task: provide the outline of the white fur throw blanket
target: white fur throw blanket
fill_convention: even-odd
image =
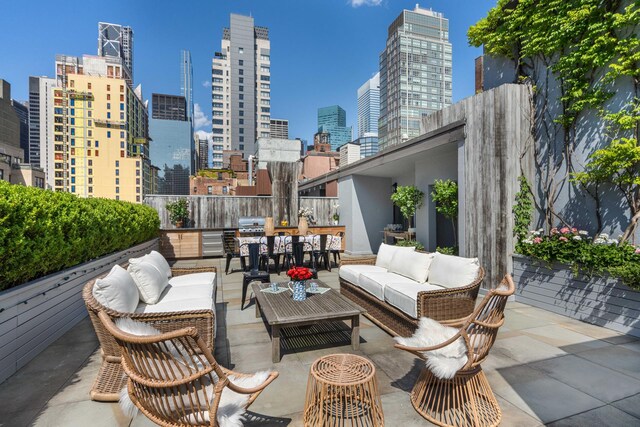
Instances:
[[[216,416],[220,427],[242,427],[244,422],[245,408],[251,395],[241,394],[232,391],[227,387],[223,390]],[[142,336],[150,336],[162,334],[151,325],[142,322],[138,322],[128,318],[121,318],[116,321],[116,326],[123,331],[132,334]],[[249,377],[241,377],[229,376],[229,380],[236,385],[243,388],[253,388],[265,382],[271,372],[265,371],[260,371]],[[126,386],[120,392],[120,398],[119,403],[122,411],[126,416],[133,417],[137,414],[137,407],[132,403]],[[168,343],[168,349],[178,361],[182,360],[179,355],[179,351],[185,351]],[[206,387],[206,393],[211,399],[210,404],[215,396],[213,392],[214,384],[208,384]],[[207,422],[209,417],[206,411],[204,415]],[[195,417],[191,416],[191,422],[196,422]],[[217,380],[214,372],[210,374]],[[178,402],[181,396],[176,396]],[[186,401],[186,395],[182,397]]]
[[[423,353],[426,359],[426,367],[437,377],[443,379],[449,379],[454,377],[457,371],[461,369],[467,362],[466,347],[463,339],[461,337],[452,343],[440,349]],[[398,343],[405,346],[417,348],[424,347],[431,347],[447,341],[457,333],[458,329],[442,325],[438,322],[429,318],[424,317],[420,319],[418,328],[415,332],[412,337],[395,337],[394,340]]]

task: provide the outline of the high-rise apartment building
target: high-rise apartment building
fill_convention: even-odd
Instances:
[[[197,159],[196,170],[208,169],[209,142],[207,138],[203,138],[197,135],[195,137],[196,157]]]
[[[32,165],[42,168],[45,172],[47,188],[53,188],[54,184],[54,142],[53,128],[54,130],[53,88],[56,87],[56,78],[29,76],[29,161]]]
[[[333,106],[318,108],[318,132],[323,133],[328,133],[332,151],[338,151],[338,148],[352,140],[352,128],[346,126],[346,111],[337,105]]]
[[[270,44],[268,28],[254,26],[253,17],[231,14],[229,28],[224,28],[220,52],[215,53],[212,63],[212,127],[214,164],[216,160],[216,155],[222,154],[218,147],[224,150],[240,150],[245,158],[254,153],[257,137],[270,137],[270,95],[271,91],[270,80]]]
[[[152,118],[155,119],[169,120],[186,121],[188,120],[188,113],[187,104],[184,96],[171,95],[152,93]]]
[[[270,137],[274,139],[289,139],[289,124],[288,120],[282,119],[270,119]]]
[[[30,163],[29,156],[29,111],[28,104],[24,104],[16,100],[12,99],[11,104],[19,120],[20,147],[24,152],[24,162]]]
[[[110,56],[122,58],[128,71],[125,75],[125,79],[128,79],[131,85],[133,81],[133,31],[131,27],[109,23],[99,22],[98,27],[98,56]]]
[[[193,98],[193,72],[192,68],[191,55],[189,50],[181,50],[181,94],[185,99],[187,111],[187,118],[193,122],[194,111]]]
[[[359,138],[355,141],[360,145],[360,157],[363,158],[372,156],[378,153],[378,141],[379,141],[377,136],[372,136],[369,134],[365,134],[365,136]]]
[[[358,138],[363,137],[366,133],[370,136],[378,136],[378,122],[380,110],[380,73],[378,72],[370,79],[365,82],[357,91],[358,101],[358,119],[357,123],[358,131]]]
[[[380,103],[379,142],[381,150],[394,145],[399,144],[420,134],[420,124],[423,116],[452,104],[452,48],[448,35],[448,20],[440,13],[421,8],[417,5],[413,11],[404,10],[389,27],[386,47],[380,56]]]
[[[76,57],[56,55],[56,71],[57,87],[53,88],[54,140],[53,144],[54,168],[54,190],[70,192],[82,197],[101,197],[141,203],[143,196],[149,192],[151,183],[148,140],[148,112],[142,97],[141,86],[133,89],[126,78],[128,71],[123,59],[113,56],[98,57],[90,56]]]
[[[158,175],[158,194],[177,195],[189,195],[189,176],[195,172],[193,168],[192,161],[195,155],[194,144],[192,136],[191,121],[187,118],[186,101],[183,96],[157,94],[153,93],[152,98],[152,117],[149,122],[149,134],[153,142],[153,150],[151,150],[151,163],[159,168]]]

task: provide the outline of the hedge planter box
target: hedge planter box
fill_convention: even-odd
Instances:
[[[0,383],[6,379],[27,363],[85,317],[87,313],[82,297],[82,288],[90,280],[110,270],[116,263],[121,264],[133,257],[138,257],[158,248],[157,238],[132,247],[26,283],[22,285],[0,292]]]
[[[567,265],[557,263],[552,265],[529,257],[513,255],[513,276],[516,286],[516,301],[537,307],[572,318],[634,336],[640,337],[640,292],[627,287],[617,279],[597,276],[590,277],[580,274],[576,276]]]

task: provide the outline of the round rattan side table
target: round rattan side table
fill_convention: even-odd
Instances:
[[[304,426],[315,427],[333,426],[337,427],[350,426],[384,426],[384,418],[375,373],[375,367],[370,361],[360,356],[349,354],[333,354],[321,358],[315,361],[311,368],[307,388],[304,415]]]

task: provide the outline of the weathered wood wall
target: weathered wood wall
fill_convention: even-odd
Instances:
[[[460,120],[465,120],[465,138],[463,142],[464,159],[459,159],[459,176],[464,177],[459,182],[459,224],[464,233],[464,254],[469,257],[478,257],[487,274],[483,287],[490,287],[498,283],[505,274],[512,271],[512,255],[515,245],[513,234],[513,208],[515,196],[518,190],[518,177],[524,174],[531,183],[534,177],[533,140],[531,129],[532,110],[527,89],[524,85],[507,84],[465,99],[449,107],[423,118],[423,132],[429,132]]]
[[[267,168],[272,186],[272,209],[271,216],[278,222],[285,219],[291,224],[297,224],[298,196],[298,187],[297,180],[300,173],[300,162],[293,163],[279,162],[267,162]],[[264,215],[255,214],[258,216],[268,216]]]
[[[154,208],[158,211],[161,223],[161,228],[173,228],[165,205],[180,198],[187,198],[189,202],[190,218],[190,227],[207,229],[216,228],[238,228],[238,218],[242,216],[272,216],[278,224],[283,218],[274,213],[282,212],[283,198],[266,197],[258,196],[254,197],[234,196],[173,196],[151,195],[145,197],[144,203]],[[313,210],[317,225],[331,225],[331,217],[334,211],[333,206],[338,203],[338,198],[317,197],[302,197],[297,200],[300,207],[309,207]],[[289,219],[289,225],[297,225],[297,217],[298,205],[288,207],[294,213]]]
[[[0,383],[6,379],[31,360],[86,316],[87,312],[82,297],[82,289],[87,282],[108,271],[116,264],[120,264],[133,257],[138,257],[158,248],[158,238],[136,246],[27,283],[0,293]],[[27,385],[30,387],[38,387],[37,382]]]

